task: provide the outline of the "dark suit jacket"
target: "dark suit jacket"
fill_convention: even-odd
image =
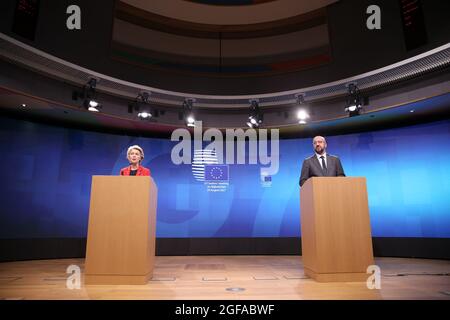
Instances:
[[[299,184],[301,187],[305,181],[311,177],[322,177],[326,176],[330,177],[337,176],[345,176],[343,168],[339,158],[338,157],[327,154],[326,158],[327,168],[326,172],[323,171],[320,163],[315,154],[312,157],[306,158],[303,162]]]

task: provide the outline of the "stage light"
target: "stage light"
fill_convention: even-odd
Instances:
[[[348,89],[347,104],[347,108],[346,106],[345,110],[349,115],[351,117],[355,116],[360,115],[362,109],[361,102],[361,98],[359,90],[356,84],[357,83],[351,83],[347,85]]]
[[[91,112],[99,112],[99,109],[102,107],[97,103],[92,103],[96,101],[90,101],[92,100],[85,99],[83,102],[83,107],[87,110]]]
[[[128,111],[129,113],[133,113],[133,111],[138,111],[137,115],[139,119],[144,120],[148,120],[153,117],[153,115],[152,108],[149,106],[150,100],[149,98],[151,94],[151,92],[142,92],[138,94],[133,103],[128,104]]]
[[[81,92],[76,91],[75,89],[72,94],[72,99],[74,100],[78,100],[79,98],[83,99],[83,107],[87,110],[93,112],[98,112],[101,107],[100,103],[95,99],[96,95],[96,87],[97,81],[95,78],[91,78],[87,83],[88,84],[84,85]]]
[[[298,111],[297,116],[298,119],[300,124],[306,124],[306,121],[309,117],[309,115],[306,110],[304,110],[302,109]]]
[[[299,93],[295,95],[295,96],[300,107],[300,108],[297,113],[297,117],[299,124],[305,124],[307,123],[307,119],[310,117],[308,111],[306,110],[305,99],[304,101],[305,94],[303,93]]]
[[[144,120],[147,119],[151,118],[152,116],[153,115],[149,112],[143,111],[145,112],[140,112],[138,113],[138,117]]]
[[[248,118],[247,125],[251,128],[256,128],[258,127],[262,124],[263,120],[263,115],[259,107],[259,104],[257,99],[251,99],[250,101],[249,99],[250,105],[250,113]]]
[[[362,106],[358,104],[354,104],[349,106],[344,110],[348,113],[348,115],[351,117],[360,115],[361,107]]]
[[[298,119],[301,120],[305,120],[309,117],[308,113],[305,110],[301,109],[303,110],[299,110],[297,114]]]
[[[187,126],[191,127],[195,127],[195,119],[193,115],[190,115],[186,118]]]
[[[88,108],[87,106],[88,111],[97,112],[99,112],[99,106],[100,108],[98,101],[95,100],[96,92],[96,87],[97,81],[95,78],[91,78],[83,89],[84,93],[84,98],[87,102]]]
[[[98,102],[94,100],[90,100],[89,103],[88,111],[95,112],[99,112],[99,110],[100,106]]]
[[[100,111],[96,108],[98,107],[89,106],[88,109],[88,111],[94,112],[98,112]]]
[[[191,98],[186,98],[183,102],[183,110],[185,122],[188,127],[195,127],[195,121],[196,121],[194,113],[192,110],[193,108],[193,104],[195,101],[195,99]]]
[[[358,106],[357,105],[353,105],[348,107],[348,111],[353,112],[357,110]]]

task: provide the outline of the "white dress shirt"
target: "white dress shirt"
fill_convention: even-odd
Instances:
[[[327,155],[325,151],[322,155],[321,155],[317,153],[316,152],[316,156],[323,170],[322,161],[321,157],[324,156],[324,159],[326,167],[328,168],[327,157]]]

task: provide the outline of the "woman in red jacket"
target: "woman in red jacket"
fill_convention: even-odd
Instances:
[[[151,174],[149,169],[144,167],[140,165],[144,157],[144,152],[141,147],[137,145],[133,145],[128,148],[127,153],[127,158],[130,164],[130,165],[120,170],[120,175],[131,176],[150,176]]]

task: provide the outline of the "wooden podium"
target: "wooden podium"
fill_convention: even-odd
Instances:
[[[301,212],[302,254],[305,274],[319,282],[341,282],[366,281],[370,274],[366,273],[367,267],[374,264],[373,255],[370,223],[366,185],[366,179],[361,177],[314,177],[307,180],[302,187],[300,192]]]
[[[92,176],[92,182],[90,204],[88,233],[85,266],[85,284],[146,284],[152,275],[153,271],[155,252],[155,228],[156,222],[157,188],[152,178],[147,176]]]

